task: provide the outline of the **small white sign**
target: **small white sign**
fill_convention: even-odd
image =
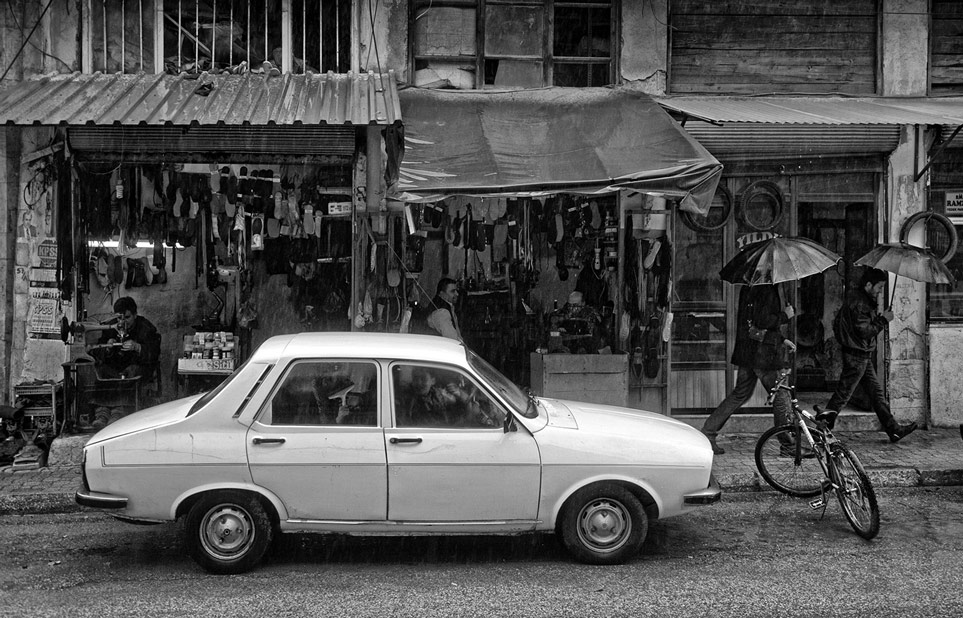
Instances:
[[[963,215],[963,190],[948,190],[945,194],[945,214],[948,216],[959,216]]]

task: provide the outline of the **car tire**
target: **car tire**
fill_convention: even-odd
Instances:
[[[639,553],[647,533],[648,518],[641,502],[628,490],[618,485],[608,483],[592,485],[578,490],[565,502],[558,527],[558,533],[567,550],[580,562],[599,565],[622,564]]]
[[[185,525],[186,543],[191,556],[203,569],[216,574],[239,574],[249,570],[258,564],[272,543],[274,530],[271,520],[261,502],[252,494],[240,491],[226,490],[203,495],[189,511]]]

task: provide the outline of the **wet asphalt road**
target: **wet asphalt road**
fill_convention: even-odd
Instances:
[[[420,616],[901,616],[963,616],[963,487],[946,488],[881,490],[882,529],[879,538],[867,543],[853,534],[836,503],[831,503],[823,518],[802,501],[772,493],[726,495],[724,502],[678,518],[653,523],[643,553],[631,563],[613,568],[574,564],[551,536],[369,539],[293,535],[282,537],[262,567],[239,577],[206,575],[185,554],[179,525],[133,526],[96,513],[0,517],[0,616]]]

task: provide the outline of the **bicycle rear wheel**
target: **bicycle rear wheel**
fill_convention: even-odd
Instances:
[[[817,457],[805,437],[797,426],[790,424],[770,428],[758,440],[755,449],[755,460],[758,470],[765,481],[775,489],[791,496],[804,498],[819,495],[826,477]]]
[[[837,486],[836,493],[841,506],[847,519],[858,535],[865,539],[872,539],[879,533],[880,517],[876,495],[870,480],[857,456],[845,445],[837,444],[832,447],[830,455],[830,472]]]

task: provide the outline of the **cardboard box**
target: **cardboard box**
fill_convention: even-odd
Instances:
[[[235,359],[194,359],[180,358],[178,361],[178,373],[201,373],[228,374],[232,373],[235,367]]]

